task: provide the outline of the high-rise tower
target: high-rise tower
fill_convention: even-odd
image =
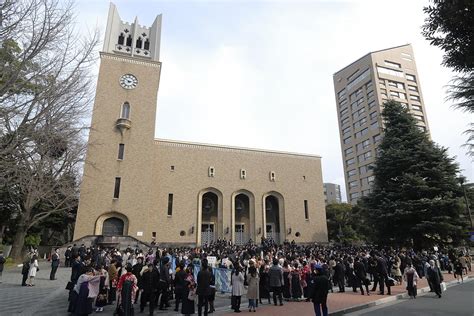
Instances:
[[[385,101],[392,99],[399,102],[409,110],[417,121],[418,126],[429,133],[429,129],[417,71],[413,51],[410,44],[400,46],[369,53],[340,70],[333,75],[338,117],[340,137],[348,202],[354,204],[361,197],[369,193],[374,178],[372,168],[379,143],[382,136],[382,121],[381,117],[382,105]]]
[[[150,191],[144,183],[151,176],[150,169],[153,165],[154,153],[153,149],[157,96],[159,86],[161,65],[159,60],[161,25],[161,15],[157,16],[150,28],[139,25],[136,17],[134,23],[128,23],[121,20],[115,5],[110,3],[104,45],[100,55],[100,67],[90,133],[77,219],[77,223],[85,223],[87,219],[101,221],[112,217],[122,219],[123,214],[129,214],[131,209],[138,213],[149,211],[151,206],[147,197]],[[100,222],[88,227],[76,224],[75,237],[87,235],[99,235],[112,232],[102,232],[103,227],[118,230],[116,234],[124,234],[135,229],[132,222],[123,219],[124,225],[104,225]],[[138,185],[123,185],[132,182]],[[95,231],[90,230],[90,227],[96,227]]]

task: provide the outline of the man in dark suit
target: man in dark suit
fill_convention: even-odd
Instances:
[[[57,247],[51,256],[51,265],[50,280],[56,280],[56,279],[55,275],[60,263],[59,250]]]
[[[323,272],[322,266],[316,264],[313,268],[313,273],[310,278],[309,284],[310,290],[309,290],[311,299],[312,297],[315,313],[317,316],[321,316],[321,310],[323,316],[327,316],[328,314],[327,302],[327,298],[329,290],[329,281],[327,277]]]
[[[201,265],[201,269],[198,273],[197,278],[197,288],[196,293],[198,296],[198,316],[202,316],[202,308],[204,305],[204,316],[208,316],[208,298],[211,293],[211,286],[210,288],[211,281],[211,277],[212,279],[211,273],[208,268],[208,263],[207,259],[203,259]]]
[[[140,302],[140,312],[143,313],[147,300],[149,303],[149,315],[153,315],[155,307],[155,297],[157,293],[160,276],[158,271],[156,267],[151,263],[149,263],[141,278],[140,290],[142,290]]]
[[[376,255],[377,265],[377,274],[379,275],[380,291],[379,295],[384,295],[384,285],[388,286],[387,287],[387,294],[391,296],[391,289],[390,285],[388,281],[388,271],[387,262],[384,257],[379,254]]]

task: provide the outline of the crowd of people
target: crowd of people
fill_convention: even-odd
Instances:
[[[438,297],[442,297],[443,270],[453,274],[461,283],[471,266],[469,253],[456,250],[437,250],[415,251],[411,249],[368,246],[343,246],[299,245],[294,242],[288,242],[278,245],[270,239],[262,239],[259,244],[251,242],[239,246],[223,239],[197,248],[158,248],[143,249],[129,246],[125,249],[105,249],[98,246],[69,246],[64,255],[66,266],[72,267],[70,281],[66,288],[70,290],[68,311],[74,315],[89,315],[92,311],[101,312],[106,304],[115,304],[116,313],[120,315],[131,315],[135,305],[142,312],[146,309],[151,316],[156,308],[164,310],[172,307],[170,302],[174,297],[174,311],[179,311],[184,315],[194,314],[196,304],[198,315],[213,313],[216,290],[216,280],[207,258],[213,257],[213,267],[230,270],[231,306],[237,314],[242,308],[242,295],[247,297],[249,311],[255,312],[260,304],[267,303],[281,306],[286,301],[312,301],[316,315],[328,315],[327,298],[329,292],[337,291],[344,292],[348,288],[363,295],[368,295],[378,290],[379,295],[391,295],[391,286],[405,282],[409,297],[416,298],[418,280],[426,276],[431,289]],[[30,260],[29,271],[38,265],[34,255]],[[34,273],[28,271],[29,284],[34,285]],[[196,275],[194,269],[200,269]]]

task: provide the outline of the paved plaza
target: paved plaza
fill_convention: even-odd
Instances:
[[[49,280],[50,267],[48,262],[42,262],[37,275],[35,287],[21,287],[21,267],[8,268],[4,271],[2,282],[0,286],[0,316],[32,315],[39,316],[67,315],[68,293],[64,288],[70,276],[70,268],[61,267],[57,273],[57,280]],[[445,279],[449,287],[443,298],[438,300],[431,300],[432,292],[420,297],[416,304],[402,305],[406,300],[405,285],[392,287],[392,296],[384,296],[373,294],[369,296],[363,296],[358,293],[354,293],[347,287],[345,293],[336,293],[328,295],[328,305],[332,315],[341,315],[365,308],[369,308],[366,315],[380,315],[378,309],[371,311],[369,307],[386,303],[389,305],[399,301],[403,302],[387,309],[387,315],[395,315],[398,307],[409,310],[413,308],[423,308],[434,302],[445,307],[451,306],[458,311],[455,315],[473,315],[471,308],[471,313],[466,313],[466,305],[472,307],[474,283],[472,279],[465,280],[465,284],[458,286],[452,275],[445,274]],[[284,315],[314,315],[312,303],[303,302],[287,302],[283,307],[265,304],[261,305],[256,313],[251,315],[269,315],[273,316]],[[218,295],[215,302],[216,310],[215,315],[234,315],[230,310],[230,297],[226,295]],[[169,307],[168,311],[155,311],[155,315],[180,315]],[[425,277],[417,283],[419,290],[426,291],[427,283]],[[106,306],[102,315],[113,315],[114,306]],[[242,314],[251,314],[246,312],[247,300],[243,296],[242,301]],[[408,312],[404,315],[422,315]],[[355,315],[365,315],[357,311]],[[135,314],[139,314],[137,305]],[[443,311],[443,315],[452,315]],[[428,315],[436,315],[432,313]]]

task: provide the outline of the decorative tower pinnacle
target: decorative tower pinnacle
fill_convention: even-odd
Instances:
[[[136,17],[133,23],[125,22],[121,20],[116,6],[112,3],[110,4],[104,43],[103,52],[138,57],[155,61],[159,61],[160,48],[162,15],[161,14],[156,17],[151,27],[140,26]]]

